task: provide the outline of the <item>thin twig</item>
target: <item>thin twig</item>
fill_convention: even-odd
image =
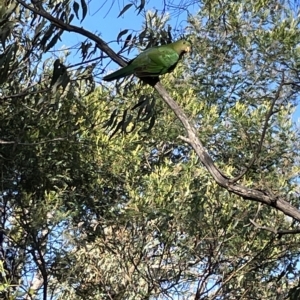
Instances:
[[[273,233],[279,236],[279,237],[283,235],[292,234],[296,234],[300,233],[300,228],[289,230],[282,230],[269,227],[259,225],[259,224],[254,221],[255,220],[250,219],[250,221],[256,228],[268,231]]]
[[[29,143],[23,143],[15,141],[9,141],[1,140],[0,138],[0,144],[4,145],[5,144],[23,145],[28,146],[38,145],[48,143],[50,142],[65,141],[68,139],[66,138],[56,138],[48,140],[45,141]]]

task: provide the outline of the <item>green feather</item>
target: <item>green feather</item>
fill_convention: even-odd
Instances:
[[[190,43],[184,40],[180,40],[170,44],[150,48],[146,50],[140,54],[134,59],[130,61],[128,65],[115,72],[104,77],[103,80],[110,81],[134,74],[138,77],[154,77],[173,71],[183,54],[190,51]]]
[[[103,80],[108,81],[110,81],[122,78],[123,77],[131,75],[134,73],[134,67],[130,64],[122,68],[117,71],[110,74],[104,77]]]

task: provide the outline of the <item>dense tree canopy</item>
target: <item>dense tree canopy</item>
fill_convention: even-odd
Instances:
[[[124,28],[111,40],[104,40],[85,25],[90,3],[83,1],[51,1],[1,0],[0,5],[0,147],[1,175],[0,228],[0,299],[9,299],[298,299],[300,294],[299,272],[300,197],[299,176],[299,126],[292,117],[298,104],[300,81],[299,7],[296,1],[214,1],[162,1],[155,11],[144,1],[125,2],[118,12],[124,18],[133,13],[141,15],[145,21],[132,29]],[[157,79],[129,77],[110,84],[101,80],[113,67],[111,61],[121,66],[140,51],[152,46],[169,43],[180,38],[186,38],[191,42],[193,52],[181,61],[173,72]],[[83,37],[85,42],[61,48],[57,46],[67,33]],[[175,26],[172,18],[184,19],[185,26]],[[106,1],[106,7],[119,5],[113,1]],[[104,25],[99,24],[99,32],[106,30]]]

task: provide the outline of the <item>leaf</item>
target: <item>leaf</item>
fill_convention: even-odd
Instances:
[[[143,95],[141,96],[140,97],[138,103],[132,107],[132,111],[133,110],[140,106],[145,106],[149,103],[149,99],[147,95],[145,95],[147,96]]]
[[[122,10],[119,14],[117,18],[118,18],[126,12],[133,4],[127,4]]]
[[[2,66],[4,66],[6,61],[6,53],[2,53],[4,54],[0,54],[0,68],[1,70]]]
[[[110,136],[109,139],[111,139],[118,131],[122,126],[123,124],[123,120],[121,120],[118,124],[116,128]]]
[[[79,15],[78,12],[80,7],[78,3],[76,2],[74,2],[73,7],[73,9],[76,15],[77,19],[79,19]]]
[[[154,114],[155,113],[154,110],[151,109],[151,105],[147,105],[145,109],[140,109],[138,119],[138,121],[140,121],[144,122],[149,120]],[[144,117],[140,118],[141,113],[142,114],[144,114]]]
[[[125,109],[123,113],[122,121],[124,122],[125,118],[126,120],[128,109]]]
[[[5,82],[7,80],[7,76],[9,71],[9,67],[10,61],[11,61],[16,47],[14,43],[7,48],[5,55],[4,53],[4,64],[3,68],[0,69],[0,82],[1,84]],[[3,61],[3,58],[2,59]]]
[[[87,5],[85,1],[83,0],[81,0],[82,15],[81,23],[83,20],[84,20],[87,14]]]
[[[60,9],[62,5],[62,3],[60,2],[56,4],[52,11],[53,14],[55,12],[58,13],[62,10]]]
[[[102,128],[106,128],[111,126],[115,120],[118,114],[118,109],[115,109],[111,115],[109,119],[109,120],[106,121]]]
[[[34,35],[35,37],[40,35],[43,28],[46,23],[47,22],[43,19],[36,27],[34,33]]]
[[[65,89],[69,83],[70,82],[70,78],[65,68],[64,72],[61,77],[60,84],[62,87],[64,91]]]
[[[46,52],[52,48],[57,43],[58,39],[60,39],[61,34],[62,36],[63,31],[60,31],[60,32],[56,34],[48,44],[45,49],[44,52]]]
[[[168,26],[168,43],[171,43],[172,41],[172,28],[169,24]]]
[[[71,23],[74,18],[74,14],[71,14],[69,18],[68,23]]]
[[[93,55],[96,53],[97,49],[98,49],[96,43],[94,46],[94,49],[88,54],[87,59],[88,59]],[[102,59],[102,55],[103,55],[101,51],[101,56],[100,56]]]
[[[126,33],[130,30],[127,29],[123,30],[118,34],[117,39],[118,44],[119,42],[121,37],[126,34]]]
[[[136,8],[140,10],[138,12],[137,15],[139,15],[144,8],[145,6],[145,0],[141,0],[141,4]]]
[[[123,121],[122,130],[122,132],[127,133],[129,133],[133,131],[134,127],[134,126],[130,129],[127,131],[127,128],[128,126],[131,122],[133,118],[133,116],[131,115],[129,115],[126,120]]]
[[[138,121],[142,121],[143,122],[148,121],[155,113],[155,109],[154,111],[155,105],[155,99],[154,97],[149,105],[149,101],[147,101],[147,105],[141,107],[138,113],[138,118],[137,116]],[[145,117],[141,117],[142,113],[144,116]]]
[[[137,39],[135,35],[132,39],[132,40],[128,48],[127,53],[128,55],[130,53],[131,49],[135,46],[136,40]]]
[[[145,132],[149,132],[153,127],[155,125],[156,117],[157,116],[153,115],[150,121],[148,128],[147,128],[141,131]]]
[[[55,61],[53,65],[53,72],[51,81],[50,86],[53,86],[55,84],[62,73],[61,72],[61,66],[60,59],[59,59],[55,60]]]
[[[44,35],[41,41],[40,42],[41,47],[44,48],[47,42],[51,36],[54,32],[56,28],[52,23],[49,28]]]
[[[11,29],[8,27],[4,27],[4,30],[3,28],[0,35],[1,41],[1,43],[4,50],[6,46],[5,47],[6,41],[11,33]]]
[[[88,52],[89,48],[93,45],[92,44],[91,42],[85,42],[87,41],[83,42],[82,41],[80,49],[81,51],[82,59],[85,60],[88,54]]]
[[[145,37],[147,32],[147,28],[143,30],[139,35],[139,42],[142,46],[143,40]]]
[[[132,37],[132,34],[130,34],[126,37],[124,45],[122,49],[125,49],[128,44],[130,41]]]
[[[299,299],[300,293],[300,288],[299,286],[295,286],[297,287],[294,287],[290,290],[288,294],[290,299],[291,300],[295,300]]]

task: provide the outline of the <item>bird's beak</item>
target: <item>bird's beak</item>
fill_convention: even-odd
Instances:
[[[188,54],[191,50],[191,47],[190,46],[186,47],[186,50],[185,50]]]

